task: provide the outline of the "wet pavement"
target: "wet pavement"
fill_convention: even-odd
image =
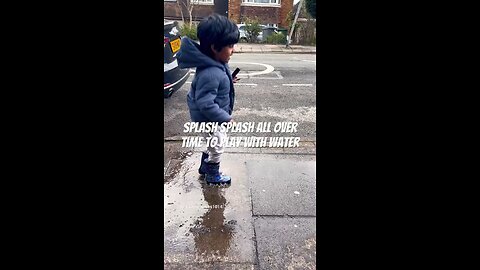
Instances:
[[[298,157],[286,159],[280,159],[267,156],[259,162],[252,161],[247,163],[248,173],[248,178],[257,180],[251,182],[251,187],[253,206],[253,215],[258,216],[288,215],[291,216],[315,216],[316,208],[316,200],[315,159],[307,156],[300,159]]]
[[[314,217],[301,217],[291,218],[269,217],[256,217],[255,222],[256,239],[258,248],[259,269],[316,269],[316,221]]]
[[[197,149],[189,149],[181,148],[178,142],[165,143],[164,182],[164,269],[315,269],[316,237],[315,171],[316,167],[314,150],[297,149],[298,153],[286,154],[268,150],[249,152],[231,152],[227,149],[221,164],[221,170],[232,177],[232,185],[228,187],[214,187],[206,185],[204,179],[198,174],[201,152]]]

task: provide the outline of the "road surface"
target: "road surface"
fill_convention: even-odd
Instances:
[[[233,117],[235,122],[298,122],[297,133],[279,133],[274,136],[288,136],[301,137],[303,141],[314,141],[316,136],[315,124],[316,120],[316,54],[244,54],[234,54],[231,59],[229,65],[232,72],[238,66],[241,70],[238,76],[241,80],[235,85],[236,97]],[[186,97],[195,73],[193,69],[191,75],[183,86],[168,99],[164,99],[164,138],[178,138],[185,135],[183,131],[184,123],[190,121],[186,101]],[[236,136],[266,136],[261,134],[250,133],[236,133]]]

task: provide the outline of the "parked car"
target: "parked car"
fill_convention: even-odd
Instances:
[[[274,33],[278,33],[282,32],[286,37],[287,33],[286,35],[287,30],[283,28],[280,28],[272,26],[260,25],[260,26],[262,30],[257,37],[257,41],[260,42],[266,41],[266,38],[270,35]],[[245,24],[237,24],[240,34],[240,41],[245,42],[247,42],[246,30],[245,29]]]
[[[181,43],[181,37],[177,28],[178,24],[176,21],[168,21],[164,20],[164,97],[168,98],[185,83],[190,73],[188,69],[180,69],[177,62],[176,55],[180,49]]]
[[[237,24],[238,30],[239,28],[240,36],[240,41],[247,42],[247,37],[245,28],[246,24]],[[263,31],[260,31],[259,35],[257,37],[257,41],[261,42],[262,40],[263,42]],[[262,30],[266,28],[268,26],[264,25],[260,25],[260,26],[262,29]]]

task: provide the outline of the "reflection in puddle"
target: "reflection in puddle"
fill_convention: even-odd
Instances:
[[[205,257],[216,256],[225,256],[230,246],[234,231],[235,220],[225,222],[224,211],[227,203],[223,194],[225,189],[217,187],[210,187],[203,183],[202,188],[203,196],[209,207],[208,211],[196,222],[194,227],[190,230],[194,236],[195,247],[197,254]]]

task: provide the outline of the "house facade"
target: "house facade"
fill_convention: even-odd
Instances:
[[[288,27],[286,20],[288,14],[293,8],[293,0],[178,0],[181,1],[190,1],[196,3],[192,13],[193,20],[198,21],[208,16],[213,13],[217,13],[226,16],[233,21],[237,23],[241,23],[244,22],[245,18],[257,18],[261,24],[273,26]],[[164,18],[172,20],[181,20],[182,18],[181,12],[179,6],[183,9],[183,13],[185,18],[189,17],[188,11],[183,4],[177,2],[177,0],[164,0]]]

